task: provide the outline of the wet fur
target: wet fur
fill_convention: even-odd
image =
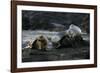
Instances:
[[[47,48],[47,41],[43,36],[39,36],[38,39],[37,37],[35,41],[34,41],[32,45],[32,49],[36,49],[43,50]]]

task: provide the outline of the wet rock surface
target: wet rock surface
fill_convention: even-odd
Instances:
[[[67,60],[78,60],[85,59],[89,59],[89,47],[87,46],[83,47],[83,46],[79,47],[75,47],[67,48],[61,47],[58,49],[53,48],[50,50],[46,49],[48,50],[44,50],[32,49],[29,48],[23,49],[22,54],[22,62],[33,62],[48,61],[52,61]]]

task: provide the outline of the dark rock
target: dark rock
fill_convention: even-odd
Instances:
[[[69,37],[68,35],[64,35],[66,36],[63,36],[59,42],[60,43],[60,47],[58,48],[64,47],[69,48],[67,47],[71,47],[75,48],[76,47],[89,46],[89,42],[84,40],[83,39],[81,35],[73,36],[75,37]]]
[[[63,36],[59,42],[60,43],[60,47],[58,48],[63,47],[72,47],[72,43],[71,39],[68,35],[64,35],[66,36]]]

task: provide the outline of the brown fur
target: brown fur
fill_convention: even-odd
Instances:
[[[37,38],[36,39],[33,43],[32,46],[32,48],[40,49],[40,50],[48,48],[47,47],[47,41],[44,36],[40,36]]]

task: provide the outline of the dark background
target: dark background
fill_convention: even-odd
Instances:
[[[89,17],[90,15],[86,13],[75,13],[61,12],[54,12],[40,11],[31,11],[27,10],[29,11],[25,10],[22,10],[22,29],[25,30],[43,30],[58,31],[62,31],[68,29],[70,24],[74,24],[78,26],[83,30],[81,31],[84,31],[88,33],[89,33],[89,28],[90,24],[89,19],[90,19]]]

